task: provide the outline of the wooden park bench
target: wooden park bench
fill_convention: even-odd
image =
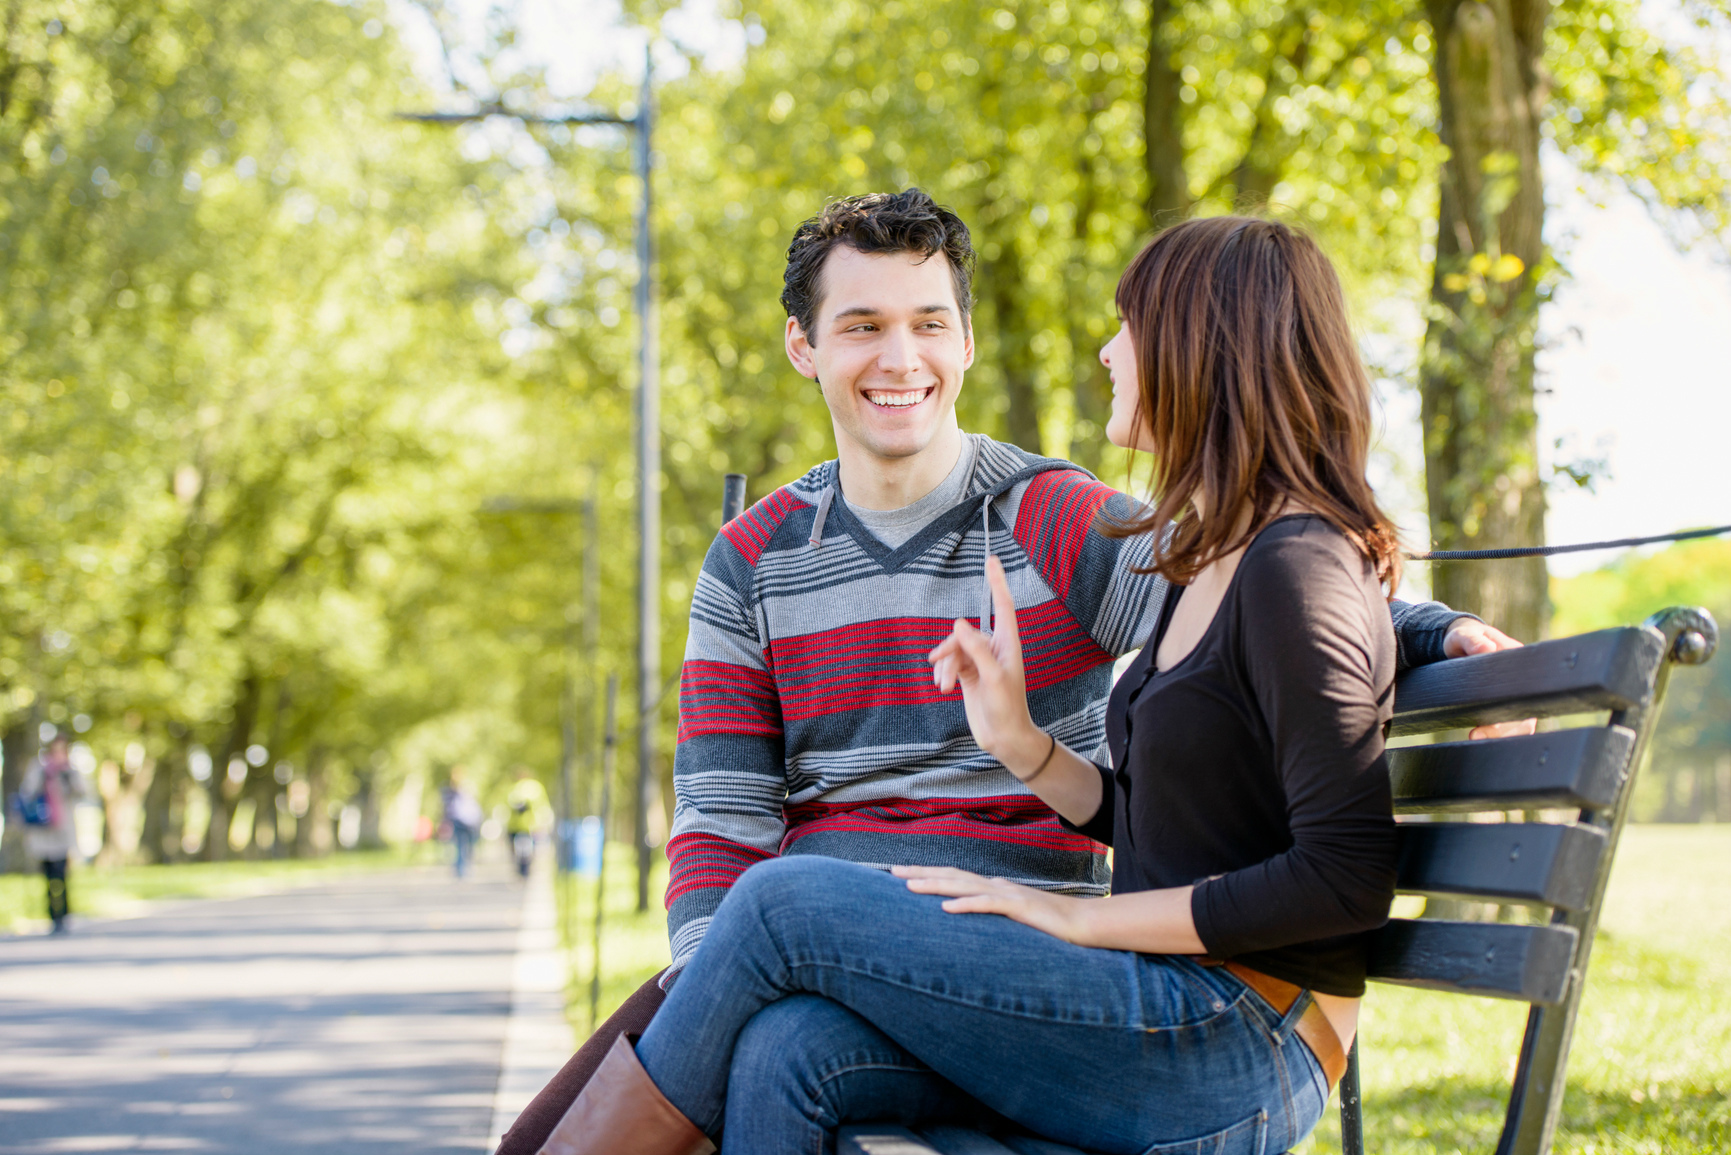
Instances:
[[[1569,718],[1568,728],[1511,738],[1391,748],[1388,758],[1402,837],[1398,890],[1402,893],[1524,905],[1550,914],[1530,924],[1395,918],[1375,935],[1370,973],[1371,980],[1529,1003],[1530,1009],[1496,1155],[1543,1155],[1550,1147],[1563,1097],[1567,1056],[1604,895],[1635,779],[1656,725],[1672,665],[1705,663],[1716,648],[1717,624],[1700,608],[1670,608],[1637,627],[1609,629],[1498,653],[1444,662],[1410,671],[1397,682],[1393,735],[1421,735],[1528,717]],[[938,1127],[921,1131],[867,1124],[842,1130],[839,1155],[1076,1155],[1077,1149],[1039,1140]],[[1340,1089],[1344,1155],[1362,1155],[1363,1143],[1356,1041]],[[1527,811],[1528,821],[1501,822],[1504,812]]]
[[[1717,625],[1704,609],[1675,606],[1653,615],[1647,622],[1414,669],[1398,679],[1391,736],[1418,736],[1531,717],[1569,719],[1568,727],[1514,738],[1413,745],[1390,749],[1388,758],[1402,841],[1397,889],[1402,893],[1529,906],[1550,916],[1527,923],[1392,918],[1375,936],[1369,976],[1374,981],[1525,1002],[1530,1009],[1496,1155],[1544,1155],[1549,1151],[1563,1097],[1568,1052],[1606,887],[1638,770],[1645,760],[1673,665],[1703,665],[1717,649]],[[993,1137],[948,1125],[915,1132],[893,1126],[863,1125],[842,1130],[837,1155],[1083,1155],[1075,1148],[1020,1136]],[[1343,1155],[1364,1153],[1356,1040],[1340,1088]],[[729,474],[724,489],[723,522],[742,510],[745,477]],[[1527,811],[1528,822],[1500,821],[1508,811]]]

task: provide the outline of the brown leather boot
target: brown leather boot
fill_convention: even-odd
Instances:
[[[711,1155],[717,1148],[667,1100],[638,1062],[630,1036],[621,1035],[542,1147],[539,1155]]]

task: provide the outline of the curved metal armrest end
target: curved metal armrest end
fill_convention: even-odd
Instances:
[[[1713,615],[1703,607],[1674,606],[1662,610],[1648,618],[1642,625],[1655,629],[1666,637],[1666,660],[1685,665],[1702,665],[1712,657],[1717,648],[1718,628]]]

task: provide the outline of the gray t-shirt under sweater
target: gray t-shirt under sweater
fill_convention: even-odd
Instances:
[[[942,482],[932,491],[909,505],[893,510],[872,510],[863,508],[842,496],[852,514],[876,537],[893,549],[904,544],[936,517],[954,506],[966,491],[977,456],[977,436],[963,433],[962,449],[956,464]]]

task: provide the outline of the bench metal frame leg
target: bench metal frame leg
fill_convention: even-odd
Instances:
[[[1341,1124],[1341,1141],[1343,1155],[1363,1155],[1364,1147],[1363,1142],[1358,1040],[1355,1036],[1348,1058],[1347,1066],[1339,1085]]]

